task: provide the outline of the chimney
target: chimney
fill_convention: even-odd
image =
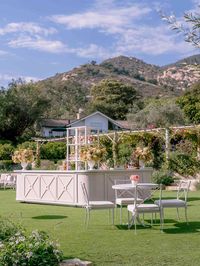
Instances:
[[[79,108],[78,113],[76,115],[77,120],[79,120],[81,118],[81,114],[83,111],[83,109],[81,108]]]

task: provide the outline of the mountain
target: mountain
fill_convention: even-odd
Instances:
[[[161,67],[156,65],[148,64],[141,60],[133,57],[120,56],[108,59],[99,64],[94,61],[90,63],[82,65],[64,73],[59,73],[52,77],[46,79],[39,82],[46,90],[50,99],[51,99],[53,108],[50,112],[51,116],[64,117],[68,114],[72,113],[73,114],[81,107],[85,106],[86,102],[90,100],[90,90],[93,85],[104,79],[116,79],[126,83],[132,84],[135,89],[145,98],[150,97],[158,98],[165,97],[172,97],[181,95],[184,90],[200,80],[200,55],[196,55],[181,60],[173,64]]]

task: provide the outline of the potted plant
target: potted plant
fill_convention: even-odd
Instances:
[[[151,151],[149,147],[141,147],[139,146],[134,150],[133,155],[138,161],[140,167],[144,167],[146,162],[151,162],[153,158]]]
[[[12,157],[13,162],[16,163],[21,163],[22,169],[25,170],[28,164],[28,163],[32,163],[34,160],[34,155],[33,150],[29,149],[20,149],[15,151]]]
[[[83,148],[82,148],[80,153],[80,157],[82,161],[86,161],[88,164],[90,170],[94,168],[95,163],[99,162],[104,156],[106,152],[106,149],[101,147],[95,146],[87,146]]]

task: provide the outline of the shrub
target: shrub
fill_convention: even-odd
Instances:
[[[175,152],[171,154],[169,161],[169,168],[173,171],[178,173],[179,174],[187,177],[188,176],[194,176],[199,172],[200,168],[200,162],[193,156],[189,154]]]
[[[0,144],[0,160],[10,160],[13,152],[14,148],[11,144],[7,143],[3,144]]]
[[[45,232],[33,231],[30,235],[26,235],[22,230],[20,230],[17,232],[8,239],[8,241],[1,242],[0,247],[0,265],[5,266],[23,266],[21,265],[28,266],[57,266],[62,259],[62,254],[55,243],[53,243]]]
[[[1,161],[0,162],[0,171],[13,171],[15,169],[20,169],[16,164],[15,166],[12,160],[3,160]]]
[[[152,176],[154,182],[158,184],[169,185],[173,183],[174,181],[174,179],[171,172],[165,170],[161,170],[159,171],[155,171]]]
[[[18,232],[21,228],[21,226],[15,224],[9,220],[3,219],[5,220],[0,220],[0,242],[4,241],[8,241],[9,238]]]
[[[45,159],[52,160],[56,161],[60,159],[65,159],[66,155],[66,143],[50,142],[47,143],[42,146],[41,147],[41,159]]]

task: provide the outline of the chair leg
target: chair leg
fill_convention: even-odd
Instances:
[[[161,232],[163,232],[164,218],[164,214],[163,209],[160,209],[160,228]]]
[[[85,221],[84,222],[86,226],[87,223],[87,208],[85,208]]]
[[[130,219],[129,210],[128,212],[128,226],[129,230],[130,228],[129,225],[130,227],[129,221],[130,223]]]
[[[179,211],[178,207],[177,209],[176,207],[177,212],[177,216],[178,220],[180,220]]]
[[[153,224],[153,212],[151,215],[151,227]]]
[[[114,208],[112,208],[112,225],[114,225]]]
[[[133,216],[135,216],[134,219],[134,229],[136,235],[137,233],[137,229],[136,231],[137,227],[137,223],[136,214]]]
[[[189,225],[187,214],[187,205],[185,208],[185,217],[187,225]]]
[[[86,227],[88,227],[90,219],[90,209],[89,208],[85,209],[87,210],[87,216]]]
[[[122,224],[122,205],[120,205],[120,224]]]

